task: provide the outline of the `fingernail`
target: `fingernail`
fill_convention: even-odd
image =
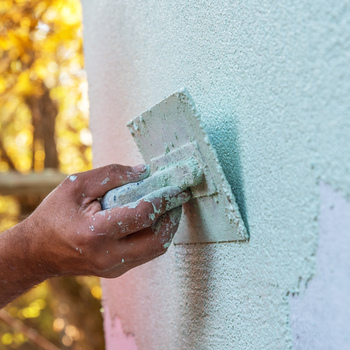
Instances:
[[[140,177],[145,178],[149,176],[150,172],[150,166],[145,164],[140,164],[138,165],[133,167],[134,171],[138,173]]]

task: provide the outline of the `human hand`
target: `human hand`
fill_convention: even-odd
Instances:
[[[50,194],[24,223],[31,238],[33,254],[38,265],[47,274],[51,276],[60,275],[93,275],[110,278],[119,276],[134,267],[144,263],[160,255],[165,253],[178,226],[181,215],[181,205],[190,199],[190,193],[177,187],[167,187],[152,193],[134,203],[102,211],[100,203],[97,199],[103,196],[107,191],[130,182],[140,181],[148,176],[148,169],[144,166],[130,167],[118,165],[110,165],[100,168],[69,176]]]

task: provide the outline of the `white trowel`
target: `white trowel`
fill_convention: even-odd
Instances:
[[[241,216],[230,186],[225,177],[214,149],[210,143],[209,139],[202,126],[191,97],[185,88],[168,97],[127,124],[146,163],[151,165],[151,175],[146,179],[137,183],[132,183],[109,191],[103,198],[101,202],[103,209],[108,209],[136,201],[145,195],[166,186],[177,186],[184,189],[189,188],[192,194],[192,199],[183,206],[183,214],[178,231],[173,239],[175,244],[188,243],[235,241],[248,240],[248,234]]]

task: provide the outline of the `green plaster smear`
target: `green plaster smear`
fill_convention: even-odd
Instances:
[[[171,244],[171,242],[165,242],[167,243],[163,244],[163,247],[167,249]]]
[[[292,347],[289,320],[288,293],[297,291],[314,274],[318,235],[319,183],[320,178],[350,195],[350,69],[349,64],[350,42],[350,9],[346,0],[334,2],[302,0],[297,2],[239,1],[214,2],[202,0],[197,2],[156,0],[127,2],[105,0],[98,2],[83,0],[84,24],[84,45],[89,84],[95,162],[113,162],[117,158],[127,162],[126,151],[136,155],[136,149],[126,148],[116,137],[127,121],[183,86],[189,89],[203,120],[233,190],[250,235],[250,242],[171,246],[165,255],[112,281],[103,281],[104,299],[110,310],[110,318],[121,318],[125,332],[133,334],[139,349],[284,349]]]

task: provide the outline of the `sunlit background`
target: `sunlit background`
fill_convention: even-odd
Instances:
[[[31,213],[44,197],[43,189],[59,181],[66,174],[91,169],[91,148],[92,138],[89,128],[87,86],[84,64],[82,34],[82,12],[79,0],[0,0],[0,7],[0,231],[4,231]],[[8,306],[0,312],[0,349],[95,349],[104,349],[101,310],[101,289],[97,278],[78,277],[53,279],[40,285]],[[12,185],[18,175],[22,187]]]

